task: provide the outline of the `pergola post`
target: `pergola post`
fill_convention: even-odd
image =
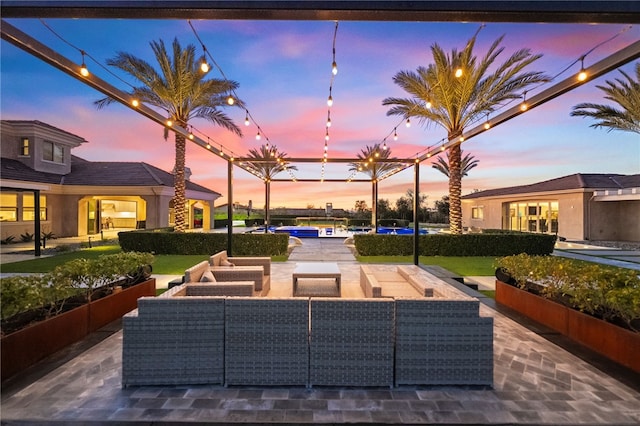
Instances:
[[[34,215],[35,213],[34,222],[34,243],[35,245],[34,250],[36,258],[41,256],[41,232],[40,209],[40,190],[34,190]]]
[[[227,234],[227,255],[232,257],[232,245],[233,223],[233,162],[228,160],[228,177],[227,175],[228,183],[228,200],[227,213],[228,217]]]
[[[270,211],[270,180],[266,178],[265,183],[265,218],[264,222],[265,230],[265,234],[269,232],[268,231],[270,220],[269,209]]]
[[[378,215],[377,211],[378,195],[378,181],[374,178],[372,181],[372,197],[373,201],[372,212],[372,224],[374,228],[374,233],[377,234],[378,232]]]
[[[419,191],[419,185],[420,181],[419,176],[419,162],[416,162],[414,166],[414,188],[413,211],[414,233],[414,245],[413,249],[414,253],[414,265],[419,265],[419,237],[420,233],[419,220],[419,200],[420,196]]]

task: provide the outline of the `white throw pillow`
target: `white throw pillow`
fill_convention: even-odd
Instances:
[[[222,259],[220,263],[221,266],[227,266],[232,267],[236,265],[230,262],[226,259]]]
[[[216,280],[211,270],[206,270],[203,274],[200,279],[200,282],[216,282]]]

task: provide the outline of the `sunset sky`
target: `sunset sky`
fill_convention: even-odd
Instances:
[[[333,21],[191,21],[199,36],[226,77],[241,84],[237,93],[269,141],[291,157],[322,157],[332,61]],[[444,128],[420,126],[417,122],[407,129],[398,116],[387,116],[383,98],[407,96],[391,79],[400,70],[412,70],[432,62],[430,46],[437,42],[449,53],[454,47],[461,51],[482,23],[382,22],[340,21],[336,41],[336,60],[339,71],[333,81],[329,156],[354,158],[366,145],[380,144],[385,137],[394,157],[409,158],[446,137]],[[593,120],[569,116],[572,106],[581,102],[607,103],[597,86],[622,75],[614,71],[464,143],[462,148],[479,159],[479,166],[463,179],[463,192],[532,183],[575,173],[640,173],[640,137],[636,134],[590,128]],[[1,116],[9,120],[40,120],[84,138],[89,142],[74,150],[73,154],[92,161],[143,161],[171,172],[174,159],[173,135],[165,142],[162,127],[119,103],[98,111],[92,103],[104,95],[3,40],[1,46]],[[14,19],[7,21],[69,59],[81,64],[80,48],[90,55],[85,60],[91,72],[126,92],[135,81],[112,68],[118,79],[99,66],[122,50],[154,63],[149,41],[162,39],[169,45],[176,36],[183,45],[194,44],[200,56],[203,50],[187,20],[150,20],[48,19],[44,21],[58,36],[37,19]],[[545,24],[511,24],[489,23],[480,31],[475,51],[481,57],[494,40],[503,34],[505,51],[495,61],[500,64],[517,49],[528,48],[544,56],[529,68],[557,77],[552,84],[580,71],[579,61],[563,73],[569,65],[601,43],[585,57],[585,67],[640,39],[640,27],[627,25]],[[271,207],[324,207],[328,201],[336,208],[353,209],[356,200],[370,201],[370,183],[309,183],[277,182],[272,185]],[[210,138],[213,145],[240,157],[266,140],[256,141],[256,125],[244,126],[245,110],[231,107],[227,110],[244,132],[242,139],[203,120],[190,121],[199,137]],[[226,161],[196,145],[187,145],[187,165],[192,171],[191,180],[224,195],[216,204],[226,203],[227,171]],[[262,181],[236,167],[234,183],[234,201],[262,207],[264,200]],[[424,162],[421,169],[421,188],[430,205],[447,193],[447,178]],[[409,169],[381,182],[378,195],[393,202],[412,187],[413,174]],[[298,164],[297,178],[321,178],[321,164]],[[324,178],[347,178],[351,175],[346,164],[327,164]],[[633,63],[621,68],[633,76]],[[215,66],[208,75],[222,78]],[[545,89],[547,85],[528,92],[528,97]],[[395,142],[391,136],[396,125],[399,138]]]

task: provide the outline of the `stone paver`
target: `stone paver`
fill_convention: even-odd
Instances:
[[[627,385],[552,342],[549,335],[537,333],[513,320],[499,310],[481,303],[481,314],[494,316],[494,388],[454,387],[405,387],[389,389],[295,388],[192,386],[121,387],[122,332],[118,331],[59,366],[47,369],[41,364],[42,374],[30,373],[31,379],[10,383],[2,389],[2,425],[45,424],[49,422],[121,423],[126,422],[152,425],[175,422],[240,423],[318,423],[523,424],[566,425],[640,425],[640,379],[633,382],[640,375],[625,372]],[[356,287],[358,263],[331,259],[338,262],[343,275],[343,283]],[[290,287],[290,273],[296,261],[273,264],[273,284],[285,278]],[[333,250],[328,246],[314,249],[316,259],[325,259],[325,251]]]

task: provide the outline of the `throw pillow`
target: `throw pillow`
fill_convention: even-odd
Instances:
[[[236,265],[230,262],[226,259],[222,259],[220,264],[222,265],[220,266],[227,266],[232,267]]]
[[[216,282],[216,280],[211,270],[206,270],[203,274],[200,279],[200,282]]]

